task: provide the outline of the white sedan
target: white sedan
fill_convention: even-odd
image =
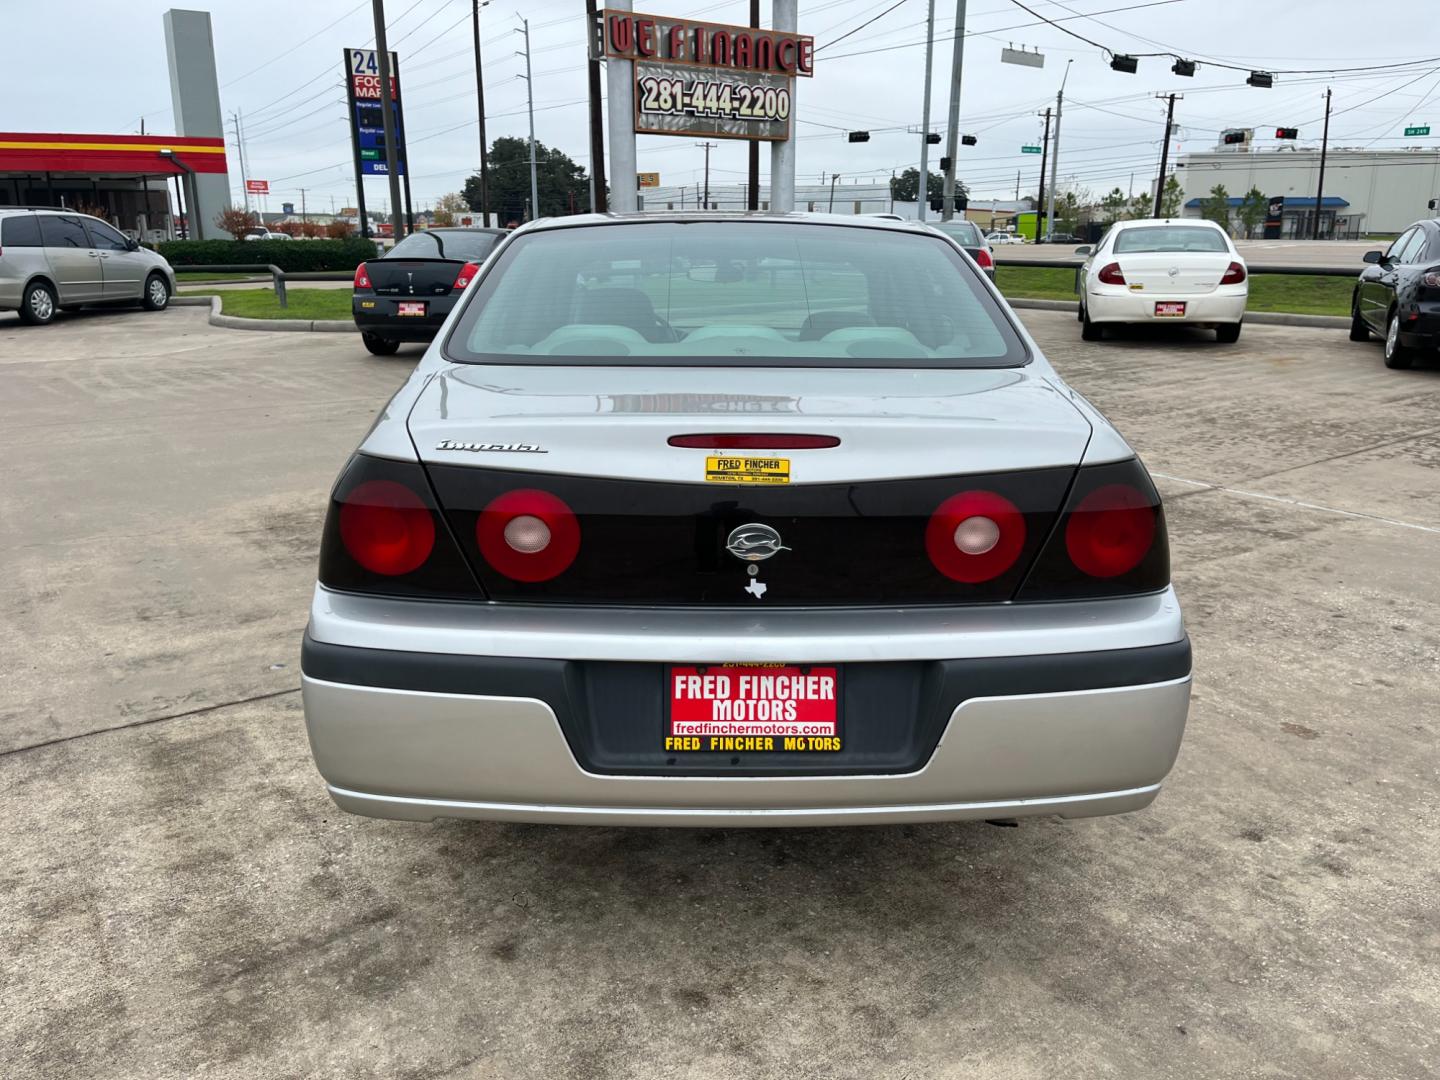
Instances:
[[[1081,294],[1079,316],[1085,341],[1101,340],[1104,325],[1176,322],[1215,329],[1218,342],[1232,343],[1238,340],[1248,297],[1248,269],[1227,234],[1214,223],[1198,220],[1146,219],[1117,222],[1094,247],[1084,246],[1074,249],[1087,257],[1076,284]]]

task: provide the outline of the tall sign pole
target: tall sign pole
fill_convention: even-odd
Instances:
[[[966,0],[956,0],[956,25],[953,43],[952,66],[947,138],[947,167],[944,172],[942,219],[947,221],[952,219],[955,209],[957,152],[959,147],[959,119],[966,13]]]
[[[796,152],[793,134],[795,108],[798,95],[798,79],[790,79],[791,93],[790,113],[786,120],[787,132],[785,138],[771,143],[770,194],[771,211],[788,212],[794,211],[795,189]],[[794,35],[798,27],[798,0],[772,0],[772,21],[774,31]]]
[[[396,241],[402,238],[404,231],[402,223],[400,179],[399,175],[400,159],[397,152],[396,125],[392,102],[394,98],[384,15],[384,0],[372,0],[375,35],[375,47],[380,85],[381,115],[383,130],[386,167],[390,194],[390,206],[393,210],[394,225],[393,236]]]
[[[606,74],[610,155],[609,173],[612,181],[611,204],[614,211],[621,213],[634,213],[638,208],[637,167],[634,100],[635,82],[632,60],[610,55],[606,62]],[[613,0],[605,12],[629,12],[633,10],[631,0]],[[602,27],[602,33],[608,32],[608,27]]]
[[[934,42],[934,18],[935,0],[929,0],[927,12],[927,34],[926,43],[920,161],[917,188],[917,218],[922,222],[926,220],[926,212],[928,205],[928,163],[930,124],[931,88]]]
[[[538,201],[538,193],[536,147],[534,128],[533,83],[531,73],[531,54],[528,19],[521,18],[525,48],[524,52],[526,69],[525,79],[527,84],[527,106],[529,118],[529,146],[530,202],[530,220],[536,220],[541,216]]]
[[[591,212],[606,213],[608,206],[606,186],[604,124],[601,89],[600,59],[593,47],[587,60],[589,100],[591,203]],[[586,0],[587,20],[592,32],[597,23],[597,0]]]
[[[746,208],[750,211],[757,211],[760,205],[759,192],[760,160],[760,141],[752,139],[748,145],[747,204]],[[760,26],[760,0],[750,0],[750,27],[758,29]]]
[[[481,53],[480,9],[488,4],[491,0],[473,0],[473,39],[475,64],[480,162],[480,202],[481,224],[486,227],[490,226],[488,188],[488,142],[487,138]]]

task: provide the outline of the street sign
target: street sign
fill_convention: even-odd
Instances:
[[[660,186],[660,174],[657,172],[637,173],[637,183],[639,188],[651,188]]]
[[[269,194],[269,189],[268,180],[252,180],[245,180],[245,187],[247,192],[251,194]]]
[[[1407,127],[1404,131],[1404,137],[1430,136],[1431,132],[1430,125],[1423,125],[1421,126]]]
[[[1040,154],[1042,150],[1041,146],[1025,145],[1021,148],[1022,153],[1029,154]]]

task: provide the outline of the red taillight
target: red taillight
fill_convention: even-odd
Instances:
[[[982,249],[977,250],[975,256],[975,260],[978,266],[984,269],[989,269],[994,267],[994,261],[989,251]]]
[[[1071,513],[1065,531],[1066,547],[1072,562],[1080,571],[1094,578],[1114,578],[1136,568],[1150,551],[1156,533],[1156,513],[1153,501],[1138,489],[1128,484],[1108,484],[1088,494]]]
[[[1014,565],[1024,545],[1026,532],[1024,516],[1011,501],[996,493],[982,490],[969,490],[946,499],[931,516],[925,535],[926,550],[936,570],[953,580],[973,584],[996,578]]]
[[[357,290],[364,289],[368,290],[372,288],[370,280],[368,276],[368,267],[366,263],[361,263],[356,269],[353,281],[353,288]]]
[[[482,555],[495,570],[512,580],[531,583],[547,581],[556,577],[571,565],[579,551],[580,531],[578,520],[567,504],[555,495],[538,489],[520,489],[498,496],[481,511],[476,521],[476,539]]]
[[[668,444],[675,447],[705,449],[751,449],[784,450],[830,448],[840,445],[841,440],[834,436],[802,434],[728,433],[675,435],[668,438]]]
[[[460,271],[452,284],[452,291],[461,291],[465,289],[477,273],[479,269],[479,265],[472,262],[467,262]]]
[[[1245,267],[1238,262],[1232,261],[1221,279],[1220,284],[1225,285],[1230,285],[1243,283],[1246,279],[1246,272]]]
[[[1125,285],[1126,281],[1118,263],[1113,262],[1103,266],[1098,275],[1098,279],[1101,283],[1113,285]]]
[[[418,569],[430,555],[435,543],[435,526],[432,514],[421,498],[400,482],[386,480],[363,482],[346,495],[339,511],[339,533],[346,551],[363,567],[373,573],[389,576],[403,575]]]

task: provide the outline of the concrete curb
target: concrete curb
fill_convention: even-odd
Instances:
[[[1248,323],[1263,325],[1274,325],[1334,329],[1349,329],[1350,319],[1344,317],[1272,312],[1247,312],[1244,319]],[[1007,298],[1011,308],[1059,311],[1075,314],[1078,310],[1078,302],[1040,299]]]
[[[219,294],[207,296],[176,296],[171,299],[171,305],[198,306],[209,306],[209,325],[232,329],[295,332],[358,332],[358,328],[352,321],[334,320],[257,319],[225,315],[222,311],[222,298]]]

